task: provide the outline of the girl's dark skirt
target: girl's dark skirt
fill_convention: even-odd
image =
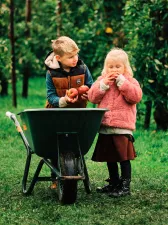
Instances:
[[[102,162],[120,162],[128,160],[133,160],[136,156],[135,150],[133,145],[134,139],[132,135],[126,134],[107,134],[99,134],[99,136],[97,142],[92,158],[93,161]]]

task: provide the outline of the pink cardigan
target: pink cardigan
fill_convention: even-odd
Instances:
[[[141,100],[142,96],[142,91],[139,84],[137,80],[131,77],[127,77],[125,76],[126,79],[123,84],[119,87],[118,88],[115,82],[110,84],[110,88],[109,89],[105,91],[100,89],[100,82],[103,78],[103,76],[100,76],[97,80],[92,86],[88,92],[88,97],[89,101],[95,104],[98,104],[98,108],[107,108],[110,110],[106,112],[105,112],[104,116],[102,120],[102,125],[110,127],[127,129],[132,130],[136,129],[135,128],[136,118],[136,103],[137,103]]]

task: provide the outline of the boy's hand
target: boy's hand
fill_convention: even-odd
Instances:
[[[88,96],[87,91],[86,93],[81,95],[81,99],[85,101],[89,100],[88,99]]]
[[[67,103],[75,103],[78,99],[78,95],[74,98],[72,98],[68,97],[67,93],[68,89],[66,92],[65,99]]]

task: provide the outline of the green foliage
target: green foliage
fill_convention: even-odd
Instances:
[[[8,78],[8,79],[10,78],[11,64],[10,46],[9,40],[7,39],[0,38],[0,80],[4,80]]]
[[[80,49],[80,56],[88,66],[94,78],[100,75],[103,65],[104,59],[108,51],[114,46],[121,47],[129,52],[135,75],[142,85],[144,94],[150,99],[166,101],[168,90],[168,60],[167,50],[168,46],[167,39],[168,10],[167,0],[154,0],[144,1],[136,0],[108,1],[85,0],[69,1],[63,0],[59,1],[47,0],[39,2],[38,0],[31,1],[31,22],[26,25],[30,28],[30,36],[26,38],[25,7],[25,1],[15,0],[15,15],[14,19],[15,35],[15,42],[16,73],[18,78],[23,76],[25,63],[30,66],[32,76],[45,76],[44,60],[46,55],[51,49],[51,40],[55,39],[60,35],[65,35],[69,36],[76,41]],[[2,73],[0,76],[9,77],[11,65],[9,33],[9,0],[1,4],[0,24],[1,28],[0,47],[0,65]]]
[[[86,0],[70,1],[63,0],[59,1],[48,0],[40,2],[40,9],[38,0],[31,1],[31,22],[27,25],[30,29],[30,36],[26,38],[25,7],[25,1],[17,0],[15,2],[15,16],[14,18],[15,34],[16,73],[18,77],[24,74],[24,65],[28,63],[31,70],[32,75],[45,75],[44,60],[46,55],[51,49],[51,40],[55,39],[60,35],[65,35],[69,36],[76,41],[80,49],[80,56],[88,66],[95,78],[99,75],[102,69],[105,56],[110,49],[115,45],[119,46],[123,46],[123,36],[121,19],[122,11],[125,1],[119,2],[104,1],[102,0],[98,2],[94,0],[90,1]],[[5,15],[3,15],[3,26],[5,31],[6,37],[8,36],[9,14],[9,0],[8,2],[3,4],[3,9],[6,8]]]
[[[143,1],[136,0],[132,1],[127,1],[125,8],[124,19],[124,27],[126,35],[128,39],[128,43],[125,48],[132,53],[133,61],[134,68],[137,79],[141,82],[143,89],[144,93],[152,100],[158,100],[167,101],[168,85],[168,55],[167,51],[168,45],[168,33],[165,33],[165,28],[168,23],[168,8],[167,1],[163,0],[157,0]]]
[[[8,39],[7,26],[7,21],[9,21],[9,9],[6,5],[1,3],[0,6],[0,42],[0,80],[4,80],[10,77],[11,65],[11,59],[10,50],[11,52],[10,45],[10,40]]]

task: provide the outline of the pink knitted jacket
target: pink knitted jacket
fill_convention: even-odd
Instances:
[[[107,108],[110,110],[106,112],[105,112],[104,116],[102,120],[102,125],[110,127],[113,127],[126,129],[133,130],[135,129],[136,117],[136,103],[137,103],[141,100],[142,96],[142,91],[139,84],[137,80],[131,77],[128,77],[124,76],[126,79],[123,84],[119,87],[117,87],[116,82],[112,82],[109,89],[105,91],[101,90],[100,87],[100,82],[103,78],[103,76],[100,76],[97,80],[92,86],[88,92],[88,97],[89,101],[95,104],[98,104],[98,108]]]

